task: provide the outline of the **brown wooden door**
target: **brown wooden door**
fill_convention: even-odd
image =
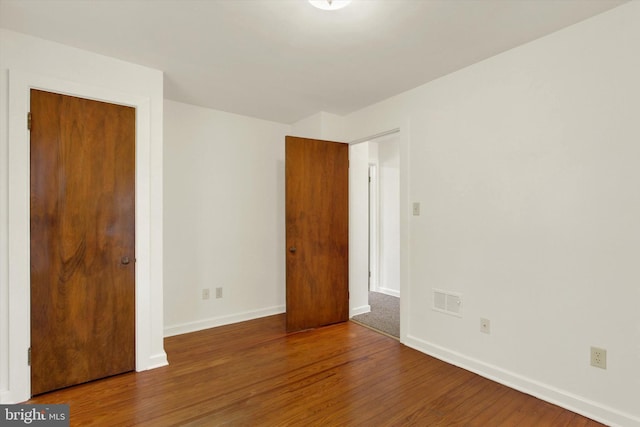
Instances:
[[[286,181],[286,282],[287,328],[289,332],[312,328],[348,320],[349,308],[348,274],[348,144],[287,136],[285,153]]]
[[[133,370],[135,366],[135,227],[135,109],[127,107],[40,91],[32,89],[31,94],[31,257],[31,380],[33,395],[68,386]]]

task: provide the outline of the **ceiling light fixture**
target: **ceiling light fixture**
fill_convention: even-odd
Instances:
[[[328,10],[331,11],[340,9],[348,5],[352,0],[309,0],[310,3],[317,8],[324,10]]]

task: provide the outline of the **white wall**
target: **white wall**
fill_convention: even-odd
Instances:
[[[307,138],[318,139],[333,141],[344,142],[344,117],[325,112],[320,112],[298,121],[291,126],[291,135]]]
[[[136,370],[142,370],[166,364],[166,356],[163,349],[162,320],[163,288],[162,261],[163,242],[162,235],[162,72],[17,33],[0,29],[0,217],[0,402],[17,402],[30,398],[30,375],[26,360],[27,349],[30,345],[29,266],[29,138],[26,128],[26,114],[29,108],[29,91],[32,87],[136,107]]]
[[[399,140],[396,135],[392,135],[379,142],[372,143],[378,147],[378,151],[379,210],[379,291],[396,297],[400,296],[400,196],[400,153]]]
[[[408,345],[612,425],[640,426],[640,268],[640,192],[640,143],[640,54],[640,2],[631,2],[603,14],[347,116],[347,139],[355,140],[409,121],[409,163],[401,173],[409,173],[409,200],[422,202],[422,216],[407,218],[409,231],[400,244],[409,246],[408,273],[402,278],[404,324],[400,339]],[[431,310],[432,287],[463,293],[462,319]],[[608,350],[608,369],[589,367],[589,346],[601,346]],[[479,318],[491,319],[491,334],[479,333]],[[405,299],[405,287],[411,295]]]
[[[295,123],[291,127],[291,135],[300,137],[318,139],[323,139],[323,114],[324,113],[320,112],[313,115],[300,120]]]
[[[165,335],[171,335],[278,313],[285,312],[285,253],[284,142],[290,126],[188,105],[166,100],[165,105],[164,223],[165,253],[164,273],[165,281]],[[202,288],[210,288],[210,300],[202,300]],[[216,287],[223,287],[223,298],[215,299]]]
[[[378,292],[379,285],[380,281],[379,277],[380,249],[380,219],[379,172],[378,149],[378,144],[371,141],[366,141],[369,151],[368,165],[369,175],[369,183],[368,188],[369,198],[367,201],[369,213],[368,221],[369,221],[368,249],[369,253],[369,290]]]
[[[368,180],[369,142],[358,143],[349,146],[349,275],[349,293],[350,317],[360,314],[370,312],[371,308],[368,302],[368,269],[369,265],[368,254]]]

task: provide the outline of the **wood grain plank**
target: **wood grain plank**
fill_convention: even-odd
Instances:
[[[347,321],[349,313],[349,260],[349,238],[348,145],[343,143],[287,136],[285,142],[286,247],[291,249],[286,251],[286,288],[287,330],[291,332]]]
[[[125,374],[43,395],[33,399],[32,403],[70,403],[72,426],[352,426],[522,426],[601,425],[586,418],[496,383],[404,346],[393,339],[351,322],[343,323],[293,334],[286,334],[284,314],[168,338],[164,341],[170,362],[169,366],[145,372]]]
[[[36,394],[132,370],[135,366],[135,196],[135,108],[31,89],[31,107],[32,116],[30,178],[31,302],[31,345],[32,355],[31,378],[32,393]],[[124,255],[132,261],[125,265],[120,262]]]

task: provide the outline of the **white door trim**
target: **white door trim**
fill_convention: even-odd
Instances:
[[[377,292],[379,289],[379,253],[380,249],[379,244],[379,193],[377,169],[377,165],[370,163],[369,166],[369,290]]]
[[[410,123],[408,118],[396,126],[387,128],[388,130],[369,134],[355,139],[349,142],[350,145],[373,140],[385,136],[397,133],[398,135],[400,147],[400,293],[402,296],[400,299],[400,342],[406,342],[408,333],[410,329],[409,318],[408,302],[410,298],[410,282],[409,267],[410,245],[409,236],[410,222],[409,183]]]
[[[140,371],[167,364],[166,354],[152,354],[151,334],[152,330],[152,311],[150,306],[152,287],[150,282],[151,220],[150,168],[151,162],[151,119],[150,98],[119,92],[105,88],[57,79],[42,75],[14,70],[10,70],[9,78],[8,201],[8,265],[8,350],[0,356],[8,359],[8,389],[2,393],[2,401],[9,403],[27,400],[31,396],[30,369],[27,363],[27,351],[30,345],[30,153],[30,140],[27,128],[27,114],[30,104],[30,89],[37,89],[129,106],[136,108],[136,370]]]

